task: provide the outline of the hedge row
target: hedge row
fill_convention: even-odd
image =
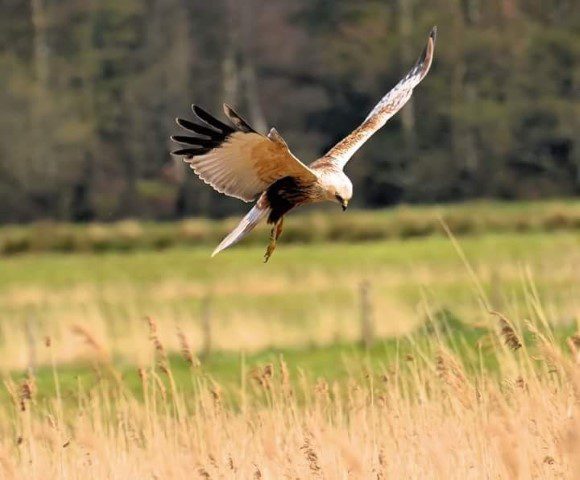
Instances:
[[[300,214],[294,213],[287,218],[284,231],[284,241],[306,243],[324,241],[360,242],[385,239],[401,239],[427,236],[442,233],[441,218],[456,235],[477,234],[487,232],[532,232],[562,230],[580,230],[580,201],[546,201],[542,202],[512,203],[483,202],[455,205],[421,207],[401,206],[390,210],[372,211],[350,211],[345,214],[337,213],[333,209]],[[223,220],[191,219],[176,222],[156,223],[127,220],[114,223],[81,225],[46,222],[23,226],[5,226],[0,228],[0,256],[27,252],[53,251],[58,252],[92,252],[166,249],[173,246],[184,245],[217,244],[236,224],[239,218]],[[243,243],[264,243],[268,227],[263,225]]]

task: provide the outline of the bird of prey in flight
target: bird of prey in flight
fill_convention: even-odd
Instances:
[[[215,249],[212,256],[231,246],[243,238],[264,218],[273,225],[270,240],[264,258],[267,262],[275,248],[277,240],[282,232],[284,215],[299,205],[323,201],[337,202],[345,210],[352,196],[353,188],[350,180],[343,171],[347,162],[364,143],[407,103],[416,87],[427,74],[432,63],[437,30],[435,26],[431,31],[424,50],[414,66],[379,102],[357,128],[320,158],[307,166],[292,154],[283,138],[273,127],[267,135],[259,134],[229,106],[224,104],[224,111],[232,125],[226,124],[215,118],[198,106],[193,105],[193,111],[201,122],[196,123],[183,119],[177,119],[177,123],[184,129],[198,136],[177,135],[170,138],[184,147],[171,153],[183,157],[199,178],[219,192],[255,204],[238,225]]]

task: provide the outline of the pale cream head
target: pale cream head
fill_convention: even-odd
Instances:
[[[319,178],[320,185],[323,187],[325,200],[335,202],[341,205],[344,211],[353,195],[353,188],[352,183],[349,178],[345,175],[343,171],[332,169],[332,170],[324,172]]]

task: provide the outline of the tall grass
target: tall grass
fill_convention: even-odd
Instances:
[[[374,368],[365,362],[349,365],[351,372],[347,379],[331,381],[312,377],[306,372],[290,373],[283,358],[248,370],[241,360],[237,383],[219,384],[186,354],[184,359],[190,366],[187,395],[183,384],[175,382],[165,349],[151,324],[151,347],[158,360],[139,369],[140,387],[134,394],[90,339],[87,346],[94,355],[94,383],[80,384],[69,398],[60,393],[46,399],[36,388],[33,374],[20,383],[4,380],[13,402],[0,411],[0,476],[4,478],[133,479],[150,478],[240,478],[412,479],[519,478],[578,478],[580,471],[579,401],[580,397],[580,368],[573,338],[568,350],[552,340],[552,333],[542,321],[530,322],[519,333],[514,320],[501,315],[499,320],[489,319],[493,329],[486,347],[465,344],[463,354],[452,345],[458,342],[440,331],[428,340],[411,338],[412,350]],[[513,339],[531,335],[531,341],[515,345]],[[493,358],[496,369],[485,368],[485,358]],[[59,383],[58,368],[53,381]]]

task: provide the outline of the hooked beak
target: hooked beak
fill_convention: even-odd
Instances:
[[[346,210],[348,206],[348,200],[342,200],[341,204],[343,212],[346,211]]]

